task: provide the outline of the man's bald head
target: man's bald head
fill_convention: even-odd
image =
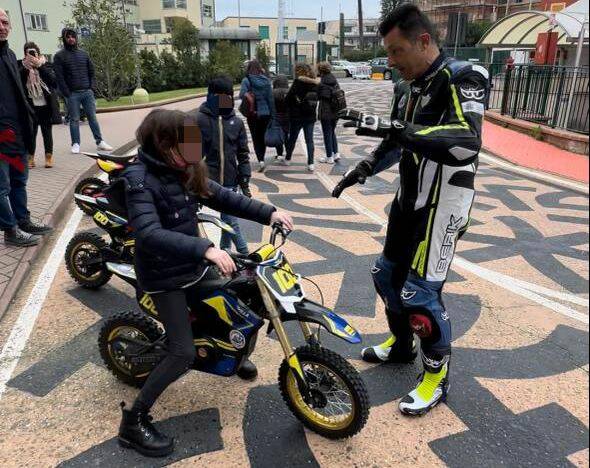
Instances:
[[[7,41],[9,34],[11,30],[11,26],[9,18],[5,10],[0,8],[0,42],[3,42]]]

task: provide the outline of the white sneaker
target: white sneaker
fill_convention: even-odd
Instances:
[[[308,171],[310,172],[314,172],[315,167],[314,164],[309,164],[308,167]]]
[[[71,153],[74,154],[79,154],[80,152],[80,145],[76,143],[74,143],[71,147]]]
[[[281,155],[277,155],[275,158],[277,161],[282,162],[285,160],[285,156]]]
[[[103,151],[112,151],[113,149],[113,147],[111,146],[103,140],[102,139],[98,145],[97,144],[97,149]]]
[[[334,162],[340,161],[341,157],[340,153],[335,153],[333,157]]]
[[[322,157],[320,160],[321,163],[334,164],[334,159],[331,157]]]
[[[265,168],[265,163],[266,162],[262,161],[258,163],[258,172],[264,172]]]

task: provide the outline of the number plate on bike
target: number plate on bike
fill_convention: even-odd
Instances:
[[[276,259],[266,262],[269,265],[261,265],[258,272],[268,287],[274,291],[276,295],[283,297],[304,297],[298,281],[298,277],[294,272],[291,266],[281,251]]]

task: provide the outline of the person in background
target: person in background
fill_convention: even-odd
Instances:
[[[250,198],[249,180],[251,175],[247,134],[242,120],[236,116],[234,109],[233,86],[232,78],[226,76],[215,77],[209,84],[207,99],[200,107],[196,115],[196,119],[201,130],[203,150],[203,155],[209,171],[209,177],[222,186],[236,192],[240,188],[243,194]],[[240,254],[248,254],[248,245],[241,232],[237,217],[221,212],[221,219],[232,227],[236,234],[230,234],[224,231],[221,236],[220,249],[230,249],[232,240]]]
[[[319,105],[319,119],[321,123],[326,153],[326,156],[321,158],[319,162],[332,164],[340,159],[336,134],[336,129],[338,118],[332,107],[332,99],[334,91],[340,88],[338,82],[332,72],[331,65],[327,62],[320,62],[318,65],[318,71],[321,78],[320,84],[318,89]]]
[[[59,88],[61,93],[67,100],[69,116],[71,141],[72,143],[71,152],[77,155],[80,151],[80,132],[79,128],[80,116],[80,106],[82,106],[87,116],[89,125],[94,137],[98,151],[113,151],[112,147],[103,140],[100,127],[96,115],[96,103],[93,91],[96,87],[94,65],[86,52],[78,48],[77,32],[72,29],[65,27],[62,31],[62,39],[64,48],[57,53],[54,58],[54,67]]]
[[[295,73],[296,77],[287,95],[287,103],[290,113],[290,127],[289,138],[287,142],[287,152],[285,164],[289,165],[300,132],[303,128],[306,143],[308,156],[307,163],[308,171],[314,172],[314,152],[315,150],[313,138],[315,123],[317,119],[318,87],[320,80],[316,79],[315,74],[311,66],[305,63],[297,63],[295,67]]]
[[[52,126],[55,121],[60,118],[59,107],[55,89],[56,85],[55,75],[52,67],[41,53],[39,47],[33,42],[27,42],[24,46],[24,57],[20,64],[20,77],[30,105],[33,109],[36,117],[33,128],[31,147],[31,152],[29,156],[29,168],[35,168],[35,153],[38,128],[41,127],[45,153],[45,168],[53,168],[53,145]]]
[[[288,139],[289,131],[289,112],[286,99],[289,88],[289,84],[287,76],[283,75],[278,75],[273,82],[273,96],[275,107],[275,117],[274,117],[282,129],[286,141]],[[281,161],[285,159],[283,155],[284,151],[284,145],[277,148],[277,158]]]
[[[274,106],[271,83],[270,79],[265,74],[265,72],[258,60],[254,59],[248,63],[246,71],[246,77],[242,80],[239,96],[241,100],[249,92],[254,93],[256,105],[256,116],[247,119],[248,124],[251,134],[255,152],[259,163],[258,169],[261,173],[265,168],[265,156],[266,152],[265,137],[265,133],[274,112]]]
[[[8,39],[11,29],[11,24],[6,12],[0,8],[0,200],[0,228],[4,233],[4,244],[19,247],[26,247],[39,244],[40,236],[51,232],[52,228],[32,222],[27,205],[27,192],[28,168],[27,151],[30,152],[32,137],[34,113],[29,104],[19,76],[16,56],[8,45]]]

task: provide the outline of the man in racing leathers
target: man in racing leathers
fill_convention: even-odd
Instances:
[[[357,128],[357,134],[382,138],[382,143],[371,155],[346,174],[334,190],[333,196],[338,197],[344,189],[366,179],[399,159],[400,185],[391,209],[383,254],[375,263],[372,273],[376,289],[384,301],[391,336],[379,345],[363,349],[362,358],[370,362],[412,362],[417,356],[414,334],[420,337],[424,371],[416,388],[401,400],[399,406],[402,413],[414,415],[425,413],[446,398],[451,347],[451,325],[441,295],[458,239],[467,228],[474,195],[474,181],[481,144],[481,129],[488,84],[488,73],[483,67],[448,58],[439,49],[434,28],[426,16],[414,5],[408,3],[397,8],[380,24],[380,33],[384,38],[390,65],[399,71],[403,79],[394,88],[391,120],[349,109],[341,112],[340,117],[349,121],[344,126]]]

